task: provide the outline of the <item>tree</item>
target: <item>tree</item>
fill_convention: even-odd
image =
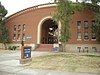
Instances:
[[[7,13],[7,11],[4,7],[3,4],[2,6],[0,1],[0,34],[1,32],[0,38],[0,42],[4,44],[6,50],[7,48],[6,44],[8,41],[8,33],[7,29],[5,25],[6,19],[4,18]]]
[[[61,23],[61,31],[60,29],[61,33],[59,37],[60,42],[61,40],[62,46],[62,51],[65,51],[66,44],[70,38],[70,34],[71,36],[70,31],[70,27],[69,22],[70,24],[71,17],[74,13],[75,10],[80,10],[80,7],[82,7],[81,4],[77,3],[78,4],[73,4],[71,1],[67,0],[58,0],[58,2],[56,2],[57,6],[57,11],[54,15],[54,19],[57,21],[60,21]]]
[[[93,31],[96,35],[97,42],[100,43],[100,13],[96,13],[95,18],[95,24],[96,25],[92,26]]]

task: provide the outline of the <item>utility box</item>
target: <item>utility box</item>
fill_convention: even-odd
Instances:
[[[21,51],[21,56],[20,63],[23,64],[29,63],[32,59],[31,58],[31,46],[22,46]]]

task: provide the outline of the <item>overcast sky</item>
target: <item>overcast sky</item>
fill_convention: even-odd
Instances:
[[[34,6],[35,5],[37,5],[47,3],[55,1],[53,0],[0,0],[1,4],[4,5],[4,6],[8,11],[7,17],[8,16],[23,9]],[[76,0],[71,0],[74,1]]]

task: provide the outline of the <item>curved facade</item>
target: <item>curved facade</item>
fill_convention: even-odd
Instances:
[[[51,16],[51,13],[53,13],[55,9],[54,6],[50,6],[46,5],[48,6],[43,5],[41,6],[36,6],[32,8],[29,8],[25,10],[23,10],[9,17],[7,21],[7,25],[10,30],[9,31],[10,35],[9,33],[10,37],[11,42],[12,42],[16,43],[18,39],[16,38],[18,37],[17,34],[15,39],[13,37],[14,31],[14,25],[16,25],[16,27],[15,27],[17,30],[15,30],[15,34],[16,34],[18,33],[18,27],[20,24],[21,30],[19,33],[19,34],[25,33],[27,36],[28,38],[28,35],[31,39],[26,42],[29,43],[37,43],[37,37],[38,27],[39,23],[44,17]],[[25,25],[25,31],[22,31],[22,25]]]
[[[24,10],[22,10],[8,17],[6,25],[7,25],[9,32],[10,39],[11,43],[15,43],[16,45],[16,43],[20,44],[22,39],[23,39],[25,44],[53,44],[55,43],[54,40],[59,44],[61,43],[59,42],[61,41],[57,40],[57,36],[56,39],[52,38],[54,32],[58,29],[58,33],[60,36],[60,32],[61,24],[62,23],[53,21],[52,17],[54,13],[56,10],[56,5],[54,4],[43,4],[45,5],[40,5],[28,8]],[[68,42],[67,46],[65,47],[68,47],[71,51],[71,49],[75,49],[79,47],[80,46],[88,46],[92,47],[93,46],[99,48],[99,44],[96,42],[96,38],[94,33],[92,32],[91,27],[95,21],[94,22],[93,16],[94,18],[94,13],[92,11],[88,10],[86,10],[79,12],[75,12],[73,16],[72,15],[72,20],[70,21],[70,25],[71,37]]]

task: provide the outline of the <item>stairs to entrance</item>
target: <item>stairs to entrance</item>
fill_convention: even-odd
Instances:
[[[53,45],[54,44],[40,44],[36,50],[37,51],[52,51]]]

